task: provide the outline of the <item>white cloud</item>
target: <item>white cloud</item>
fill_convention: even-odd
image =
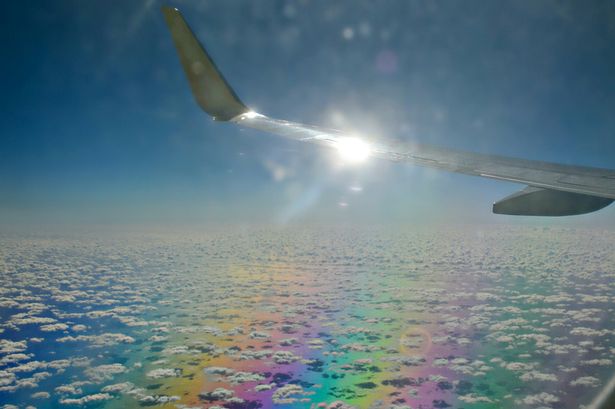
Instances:
[[[50,394],[49,393],[44,391],[41,391],[39,392],[34,393],[30,396],[34,399],[48,399],[50,398]]]
[[[264,332],[260,331],[254,331],[250,333],[249,336],[252,339],[268,339],[271,337],[269,333]]]
[[[0,342],[0,354],[7,354],[18,353],[23,352],[27,350],[27,341],[13,341],[2,339]]]
[[[610,366],[614,363],[611,359],[593,359],[589,360],[584,360],[580,362],[581,365],[590,366]]]
[[[532,370],[521,375],[520,379],[526,382],[537,381],[546,381],[557,382],[557,377],[553,374],[543,373],[533,370]]]
[[[140,398],[139,401],[140,403],[150,405],[162,405],[173,402],[179,401],[181,397],[177,396],[158,395],[154,396],[150,395],[147,395]]]
[[[56,323],[52,324],[42,325],[39,329],[44,332],[48,332],[63,331],[68,329],[68,325],[63,323]]]
[[[537,394],[533,395],[529,395],[522,399],[521,402],[526,405],[535,406],[546,406],[550,407],[551,404],[559,402],[559,398],[557,396],[544,392]]]
[[[570,384],[572,386],[579,386],[596,387],[600,385],[601,383],[599,379],[591,376],[584,376],[571,381]]]
[[[572,335],[590,337],[594,338],[602,336],[607,334],[610,332],[607,330],[596,330],[591,328],[583,327],[576,327],[570,331],[571,336]]]
[[[5,356],[1,359],[0,360],[0,365],[4,365],[14,363],[21,361],[30,359],[32,355],[30,354],[17,353],[15,354],[10,354]]]
[[[216,388],[215,390],[208,392],[202,392],[198,395],[202,398],[208,400],[227,400],[234,396],[234,391],[223,388]]]
[[[300,359],[301,358],[290,351],[276,351],[273,355],[273,361],[278,364],[289,364],[296,361]]]
[[[272,398],[274,404],[291,404],[295,403],[301,399],[301,397],[307,396],[313,394],[314,392],[305,391],[300,385],[292,384],[288,384],[279,388],[273,393]]]
[[[236,371],[232,369],[224,367],[208,367],[204,369],[205,374],[206,373],[216,375],[221,375],[225,376],[233,374]]]
[[[96,347],[109,346],[113,346],[119,344],[130,344],[135,342],[135,339],[132,337],[124,334],[118,333],[106,333],[99,335],[79,335],[75,337],[71,336],[62,337],[57,339],[56,341],[61,343],[68,342],[74,342],[79,341],[92,343],[92,345]]]
[[[107,380],[111,380],[115,375],[125,373],[128,369],[124,365],[117,363],[111,364],[101,365],[91,368],[86,369],[84,373],[91,380],[95,382],[101,382]]]
[[[14,383],[16,379],[16,375],[13,373],[9,372],[5,370],[0,370],[0,387],[9,385]]]
[[[175,368],[157,368],[159,369],[154,369],[149,371],[146,375],[148,378],[157,379],[171,377],[177,377],[181,375],[181,369]]]
[[[234,385],[249,382],[257,382],[265,379],[263,376],[257,373],[247,372],[237,372],[231,375],[226,378],[228,382]]]
[[[102,392],[111,393],[125,393],[133,389],[134,389],[134,384],[130,382],[122,382],[124,383],[120,383],[108,385],[102,388]]]
[[[33,372],[40,369],[45,369],[49,366],[46,362],[40,361],[32,361],[13,367],[6,369],[10,372]]]
[[[60,404],[67,405],[82,406],[86,404],[105,401],[114,398],[110,394],[106,393],[97,393],[95,394],[87,395],[80,398],[65,398],[60,400]]]
[[[487,397],[486,396],[482,396],[471,393],[472,394],[460,395],[458,396],[459,400],[463,401],[463,402],[471,404],[476,403],[492,403],[493,401]]]

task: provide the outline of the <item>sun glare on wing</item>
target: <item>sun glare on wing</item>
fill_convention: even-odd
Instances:
[[[356,137],[348,137],[346,138],[340,138],[335,144],[340,156],[344,162],[353,163],[362,163],[370,156],[370,147],[368,143]]]

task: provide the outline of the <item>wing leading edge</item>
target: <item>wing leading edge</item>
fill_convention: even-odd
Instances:
[[[499,214],[552,216],[573,215],[587,213],[601,209],[615,200],[615,170],[551,163],[461,151],[424,144],[412,143],[378,137],[362,137],[369,148],[369,156],[396,162],[406,162],[447,171],[524,184],[529,187],[494,204],[493,211]],[[356,139],[355,135],[336,130],[323,128],[270,118],[250,110],[239,99],[222,75],[207,52],[198,41],[177,9],[163,7],[163,13],[173,37],[181,63],[187,76],[194,96],[201,107],[216,120],[227,121],[243,127],[251,128],[299,141],[314,143],[335,148],[349,139]]]

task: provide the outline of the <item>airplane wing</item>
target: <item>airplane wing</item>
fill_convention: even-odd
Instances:
[[[615,200],[615,170],[567,165],[461,151],[423,144],[405,142],[381,137],[359,137],[350,133],[271,118],[253,111],[243,104],[224,78],[207,52],[197,39],[178,10],[163,6],[162,11],[173,38],[179,57],[195,98],[202,109],[218,121],[227,121],[243,127],[252,128],[302,142],[309,142],[342,150],[352,150],[361,155],[397,162],[405,162],[448,171],[523,184],[527,187],[493,204],[493,212],[498,214],[548,216],[562,216],[588,213],[604,208]]]

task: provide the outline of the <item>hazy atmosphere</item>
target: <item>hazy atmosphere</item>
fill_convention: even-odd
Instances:
[[[581,216],[549,217],[493,215],[492,203],[530,185],[505,214],[572,214],[565,211],[598,209],[615,199],[615,171],[567,167],[567,163],[615,170],[615,2],[540,1],[219,1],[169,2],[180,10],[248,109],[231,95],[175,10],[165,8],[166,26],[159,1],[29,1],[4,4],[0,26],[4,57],[0,69],[0,409],[113,409],[153,407],[167,409],[610,409],[598,397],[615,389],[615,205]],[[290,140],[210,119],[195,102],[172,39],[208,113],[211,103],[242,127],[260,123],[300,139],[311,131],[311,140],[337,149]],[[420,142],[472,152],[528,158],[534,163],[436,149],[421,151]],[[266,118],[256,112],[283,119],[345,130],[339,134]],[[339,147],[348,140],[363,143],[351,162]],[[376,159],[377,154],[389,159],[424,164],[432,169]],[[443,172],[432,167],[474,174],[485,178]],[[398,140],[385,149],[384,137]]]

